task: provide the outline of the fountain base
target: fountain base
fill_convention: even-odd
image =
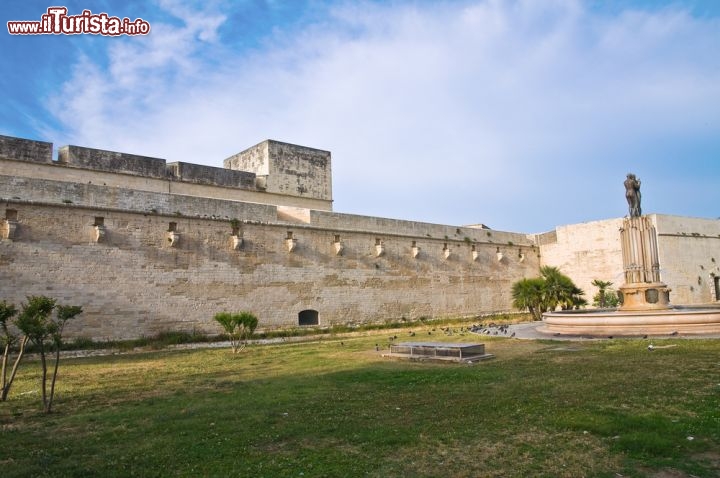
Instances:
[[[720,334],[720,305],[708,305],[704,306],[676,306],[661,310],[628,311],[624,310],[562,311],[543,313],[544,324],[537,330],[543,333],[553,334],[593,336],[621,336],[714,334]]]

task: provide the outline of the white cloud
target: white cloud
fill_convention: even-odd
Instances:
[[[652,158],[636,157],[661,153],[654,143],[661,139],[709,138],[720,129],[720,96],[719,21],[695,19],[682,10],[630,11],[615,16],[587,10],[581,1],[485,1],[457,3],[380,5],[351,3],[333,9],[324,21],[299,30],[276,31],[260,51],[235,53],[217,33],[227,16],[217,4],[204,10],[176,0],[163,0],[160,5],[185,22],[181,28],[153,23],[153,35],[108,47],[109,67],[105,72],[87,59],[81,60],[56,103],[73,143],[219,166],[223,158],[268,137],[333,151],[335,210],[448,223],[484,222],[508,229],[535,231],[559,223],[594,219],[624,214],[622,194],[614,190],[629,169],[652,168]]]

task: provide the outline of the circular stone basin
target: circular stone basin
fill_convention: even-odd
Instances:
[[[538,331],[549,334],[603,336],[613,335],[624,336],[686,334],[720,334],[720,306],[676,306],[663,310],[637,311],[623,311],[612,309],[560,311],[544,313],[543,318],[544,324],[538,328]]]

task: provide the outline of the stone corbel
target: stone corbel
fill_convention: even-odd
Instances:
[[[167,234],[167,240],[170,247],[176,247],[179,245],[180,239],[180,233],[179,233],[175,231],[169,231],[165,234]]]
[[[380,257],[384,255],[385,253],[385,247],[383,243],[382,242],[378,242],[375,246],[375,253],[376,257]]]
[[[106,229],[104,225],[95,225],[94,228],[94,232],[93,239],[95,243],[101,243],[105,242],[106,233]]]
[[[255,181],[255,186],[258,190],[265,191],[267,190],[267,177],[268,176],[265,175],[261,176],[256,176]]]
[[[2,238],[11,240],[15,239],[18,225],[17,221],[6,219],[5,218],[2,233]]]
[[[233,234],[232,236],[231,234],[231,246],[232,250],[237,250],[241,248],[243,244],[243,238],[241,235],[237,234]]]

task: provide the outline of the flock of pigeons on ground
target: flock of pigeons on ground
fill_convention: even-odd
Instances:
[[[446,336],[458,335],[463,336],[468,333],[472,333],[481,335],[496,336],[515,337],[515,331],[508,335],[509,329],[509,325],[505,324],[496,325],[494,322],[486,325],[473,325],[468,327],[462,326],[458,329],[455,329],[449,326],[445,327],[434,328],[428,331],[427,335],[431,336],[435,334],[443,334]],[[394,335],[388,338],[391,343],[398,339],[398,335]],[[411,337],[416,337],[416,332],[411,331],[407,334]]]

